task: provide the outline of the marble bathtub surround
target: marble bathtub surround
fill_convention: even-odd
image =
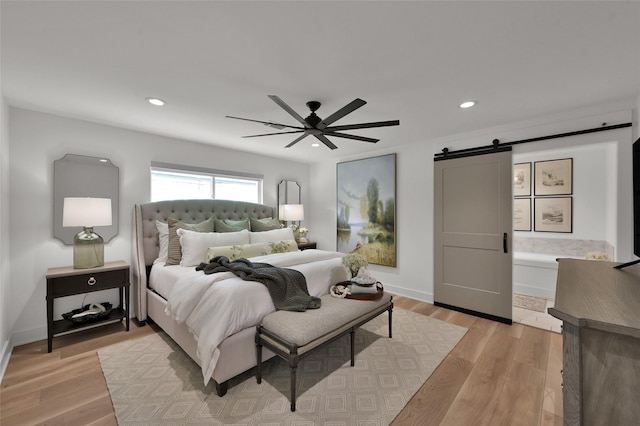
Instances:
[[[586,258],[590,252],[598,252],[606,254],[609,259],[614,259],[614,247],[606,241],[598,240],[586,240],[559,238],[538,238],[514,236],[514,251],[519,252],[547,254],[580,258]]]

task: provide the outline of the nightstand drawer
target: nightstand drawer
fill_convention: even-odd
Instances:
[[[91,273],[61,277],[51,278],[53,297],[58,297],[113,288],[121,287],[123,283],[128,281],[128,277],[125,275],[126,271],[122,270],[114,270],[95,273]]]

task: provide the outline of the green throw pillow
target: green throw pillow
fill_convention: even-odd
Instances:
[[[215,219],[215,232],[237,232],[245,229],[250,231],[250,224],[248,219],[244,220],[231,220],[227,219],[223,220]]]
[[[251,231],[256,232],[260,232],[267,231],[275,229],[279,229],[283,227],[279,220],[272,218],[268,218],[260,219],[250,218],[250,223]]]
[[[205,221],[195,224],[191,224],[185,223],[173,218],[169,218],[167,221],[169,233],[168,248],[168,253],[165,265],[179,265],[182,258],[182,252],[179,237],[175,231],[180,228],[198,232],[214,232],[214,219],[213,217]]]

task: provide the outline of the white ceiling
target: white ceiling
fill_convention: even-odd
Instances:
[[[333,2],[107,1],[41,2],[1,1],[1,88],[8,104],[187,140],[306,161],[343,157],[410,143],[427,143],[434,138],[481,129],[615,101],[636,103],[640,92],[640,2],[400,2]],[[308,113],[306,101],[322,101],[318,116],[325,117],[359,96],[369,104],[338,121],[335,125],[398,119],[401,126],[354,131],[350,133],[382,139],[377,145],[332,137],[339,149],[311,148],[312,136],[289,149],[283,147],[297,135],[244,139],[240,136],[274,131],[263,125],[224,118],[230,115],[294,125],[298,124],[266,96],[275,93],[304,117]],[[167,100],[165,108],[152,107],[144,101],[149,95]],[[467,98],[479,101],[477,107],[463,111],[456,106]]]

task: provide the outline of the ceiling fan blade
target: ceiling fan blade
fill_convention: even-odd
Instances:
[[[287,145],[286,144],[285,148],[289,148],[296,144],[298,142],[305,138],[307,135],[308,137],[308,133],[305,132],[304,134],[297,138],[293,141]]]
[[[333,132],[325,132],[325,135],[350,139],[361,141],[365,142],[376,143],[380,140],[378,139],[370,138],[366,137],[348,134]]]
[[[394,126],[399,125],[399,120],[393,120],[387,121],[364,123],[354,124],[349,125],[335,126],[328,127],[323,130],[327,131],[337,131],[344,130],[361,129],[379,127]]]
[[[327,138],[322,134],[316,134],[318,135],[314,135],[317,139],[321,141],[322,143],[328,147],[333,150],[337,149],[337,146],[335,145]]]
[[[310,127],[308,123],[295,111],[290,107],[276,95],[269,95],[267,96],[271,99],[282,108],[287,112],[306,128]]]
[[[249,138],[258,137],[275,135],[279,135],[295,133],[299,133],[305,131],[303,130],[293,130],[295,131],[280,132],[270,133],[253,135],[241,136],[243,138]]]
[[[259,120],[230,116],[227,115],[226,118],[230,118],[240,120],[254,122],[266,125],[270,127],[279,128],[288,128],[303,129],[302,127],[292,126],[282,124],[273,122],[268,122]]]
[[[315,127],[319,129],[323,129],[348,114],[365,105],[367,102],[359,98],[358,98],[353,101],[345,106],[324,119]]]

